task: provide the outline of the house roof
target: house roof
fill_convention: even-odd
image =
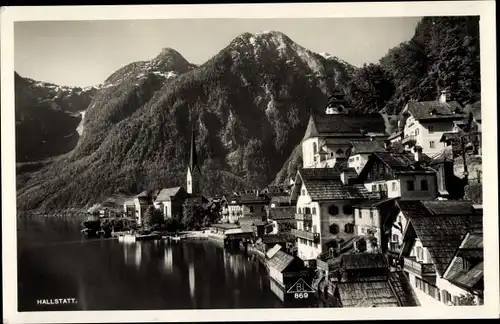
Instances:
[[[353,254],[348,254],[342,255],[342,265],[345,270],[377,269],[387,268],[388,266],[382,254],[378,253],[357,253]]]
[[[323,114],[319,115],[313,113],[310,118],[304,139],[316,136],[324,136],[345,133],[354,133],[362,135],[363,132],[370,133],[378,133],[385,134],[385,122],[381,114]]]
[[[339,180],[313,180],[305,182],[305,186],[309,195],[313,201],[336,200],[361,199],[369,199],[371,195],[363,184],[359,184],[345,185]]]
[[[177,187],[165,188],[161,190],[155,200],[155,202],[168,201],[170,201],[172,197],[173,197],[183,188],[179,186],[180,187]]]
[[[127,206],[135,206],[135,204],[133,200],[128,200],[124,202],[124,205]]]
[[[361,307],[365,306],[374,307],[398,307],[400,304],[388,281],[376,281],[374,282],[343,282],[338,284],[338,289],[341,301],[343,307]]]
[[[253,231],[247,229],[241,228],[231,228],[233,229],[229,229],[223,234],[228,235],[242,234],[247,233],[253,233]]]
[[[266,252],[266,257],[270,259],[271,258],[282,248],[282,246],[278,244],[276,244]]]
[[[460,104],[455,101],[451,101],[444,103],[439,102],[438,100],[431,101],[417,102],[416,101],[408,102],[407,109],[416,120],[428,120],[444,118],[464,118],[463,110]],[[454,113],[455,109],[459,111],[458,115]]]
[[[267,244],[279,243],[286,242],[290,242],[295,241],[295,236],[291,234],[282,233],[280,234],[276,234],[266,235],[262,237],[262,243]]]
[[[435,173],[435,170],[422,165],[417,165],[414,154],[410,152],[406,151],[402,152],[390,151],[383,152],[375,152],[371,155],[378,159],[388,167],[398,173]],[[423,162],[430,161],[430,157],[422,153],[422,158]]]
[[[233,195],[232,197],[228,198],[229,203],[234,200],[238,204],[267,204],[270,200],[269,196],[265,194],[259,195],[261,194],[253,193],[241,193],[237,195]]]
[[[294,259],[294,257],[286,253],[281,251],[277,251],[268,261],[268,267],[273,268],[279,272],[283,272],[292,262]]]
[[[483,260],[484,260],[483,249],[483,237],[482,232],[469,232],[464,238],[453,259],[443,275],[445,279],[461,287],[464,287],[468,289],[481,289],[480,282],[484,275],[483,273],[484,269]],[[472,259],[479,260],[479,263],[469,270],[463,268],[463,263],[464,259]]]
[[[223,224],[212,224],[211,227],[225,229],[232,229],[239,228],[239,226],[235,224],[221,223]]]
[[[380,152],[378,151],[382,152],[386,151],[386,150],[383,145],[383,144],[378,141],[352,141],[351,144],[352,150],[351,155],[367,153]]]
[[[290,194],[288,193],[284,193],[281,195],[275,195],[271,197],[270,201],[271,205],[273,203],[278,204],[289,203],[290,201]]]
[[[410,282],[409,279],[402,270],[397,270],[395,271],[391,271],[388,279],[390,284],[394,288],[393,290],[402,307],[416,306],[420,306],[420,303]]]
[[[467,202],[459,201],[446,201],[424,201],[422,202],[398,201],[399,208],[409,219],[412,227],[423,246],[427,248],[439,275],[443,275],[447,267],[453,258],[458,247],[461,245],[464,235],[468,232],[482,229],[482,215],[478,215],[472,208],[467,208]]]
[[[450,140],[454,140],[456,141],[460,139],[461,133],[459,132],[445,132],[440,139],[440,142],[442,142]]]
[[[395,131],[397,132],[393,132],[388,138],[388,140],[391,140],[399,136],[403,135],[403,131]]]
[[[340,178],[340,170],[333,168],[302,168],[298,171],[303,181],[312,180],[339,180]]]
[[[288,206],[284,207],[279,207],[269,208],[269,219],[275,220],[280,219],[292,219],[294,218],[295,210],[295,206]]]

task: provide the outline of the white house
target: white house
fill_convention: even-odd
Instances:
[[[414,154],[407,151],[400,152],[389,150],[385,152],[375,152],[371,154],[367,162],[357,178],[357,182],[363,182],[368,191],[380,194],[382,198],[421,199],[434,199],[437,195],[437,172],[433,169],[426,166],[424,162],[429,158],[418,151]]]
[[[386,122],[381,114],[357,114],[349,113],[347,109],[342,105],[343,100],[341,94],[336,97],[331,99],[325,113],[320,115],[313,113],[310,117],[304,137],[302,141],[303,165],[304,168],[318,168],[331,167],[335,166],[337,158],[347,158],[351,141],[368,140],[377,140],[384,141],[387,137],[386,130]]]
[[[352,141],[350,144],[349,156],[348,161],[348,167],[355,169],[358,174],[360,173],[364,166],[368,161],[370,154],[376,152],[385,152],[386,150],[383,143],[380,141]]]
[[[449,281],[445,277],[447,271],[463,241],[464,236],[471,231],[477,231],[482,229],[482,213],[478,213],[470,203],[466,201],[439,200],[441,201],[398,201],[399,207],[408,220],[403,236],[403,243],[400,254],[403,261],[403,268],[420,301],[423,306],[431,306],[454,305],[458,303],[458,298],[456,290],[450,291]]]
[[[354,235],[354,223],[353,206],[371,197],[365,187],[361,184],[349,184],[350,178],[356,177],[356,172],[351,169],[340,172],[331,168],[306,168],[298,170],[292,193],[292,199],[297,201],[296,212],[297,228],[292,231],[297,237],[298,255],[301,259],[308,260],[315,259],[322,253],[331,248],[335,249]]]
[[[173,187],[171,188],[165,188],[160,191],[154,202],[155,208],[161,210],[165,219],[170,218],[174,216],[180,216],[182,212],[182,205],[185,199],[188,195],[183,187]]]
[[[421,102],[412,101],[408,102],[401,112],[402,117],[404,121],[403,133],[404,137],[402,143],[410,148],[416,145],[422,147],[424,153],[430,156],[437,154],[445,147],[444,143],[440,141],[443,134],[454,131],[454,121],[464,119],[466,116],[460,104],[455,101],[447,101],[446,92],[442,92],[438,100]]]

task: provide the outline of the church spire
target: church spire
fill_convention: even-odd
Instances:
[[[195,133],[194,124],[193,122],[191,140],[190,157],[189,168],[193,171],[197,164],[196,143],[195,145]]]

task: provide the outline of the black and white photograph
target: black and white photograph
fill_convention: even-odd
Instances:
[[[262,319],[315,319],[360,319],[366,311],[372,318],[469,316],[478,317],[498,316],[498,243],[495,5],[492,1],[455,2],[409,3],[284,4],[234,5],[66,7],[4,7],[1,12],[2,186],[3,292],[5,323],[80,322],[159,319],[174,320],[250,320],[255,315]],[[213,319],[191,311],[219,311]],[[105,311],[106,317],[88,311]]]

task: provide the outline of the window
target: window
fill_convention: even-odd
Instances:
[[[263,205],[261,208],[261,212],[264,212],[265,211],[265,207]]]
[[[313,144],[313,154],[317,154],[317,144],[315,141]]]
[[[316,209],[314,206],[312,209],[312,214],[315,215],[316,215]]]
[[[397,184],[398,183],[394,182],[392,184],[392,191],[396,191],[397,189]]]
[[[189,179],[187,184],[188,184],[189,187],[191,185],[191,181]]]
[[[393,234],[392,237],[392,241],[394,242],[398,242],[399,240],[398,239],[398,235],[397,234]]]
[[[338,214],[339,212],[339,210],[337,206],[332,204],[333,205],[329,206],[328,211],[330,215],[334,216]]]
[[[370,218],[373,219],[375,213],[373,209],[372,211],[371,208],[369,212],[370,212]]]
[[[471,262],[468,260],[464,258],[463,261],[463,269],[469,271],[471,270]]]
[[[356,161],[359,161],[360,157],[358,155],[356,158]]]
[[[353,207],[349,205],[345,205],[343,208],[343,213],[346,215],[351,215],[353,212]]]
[[[301,190],[301,195],[306,195],[306,193],[304,189]]]
[[[428,189],[428,181],[426,180],[421,180],[421,190],[423,191],[427,191]]]
[[[311,211],[309,207],[305,207],[304,212],[306,214],[311,214]]]
[[[418,136],[419,134],[419,129],[416,129],[415,132],[415,136]]]
[[[435,142],[434,141],[430,141],[429,143],[429,147],[431,148],[435,148]]]
[[[355,209],[355,216],[359,216],[359,218],[362,218],[362,214],[359,209]]]
[[[349,233],[350,234],[354,233],[354,224],[350,223],[348,223],[346,224],[344,229],[345,233]]]
[[[435,133],[434,132],[434,127],[433,126],[429,126],[428,128],[429,134]]]
[[[339,232],[339,226],[336,224],[332,224],[329,226],[329,230],[331,234],[338,234]]]
[[[410,191],[414,191],[414,181],[412,180],[408,180],[407,183],[407,190]]]
[[[302,213],[302,209],[300,206],[298,209],[298,214],[301,214]]]
[[[249,206],[249,211],[252,212],[254,211],[254,207],[253,206]]]
[[[332,152],[330,152],[330,156],[333,157],[334,155],[334,153]]]
[[[442,299],[443,303],[447,304],[447,303],[451,301],[451,296],[448,291],[444,290],[442,290]]]
[[[372,192],[376,192],[377,186],[376,185],[372,185]]]

